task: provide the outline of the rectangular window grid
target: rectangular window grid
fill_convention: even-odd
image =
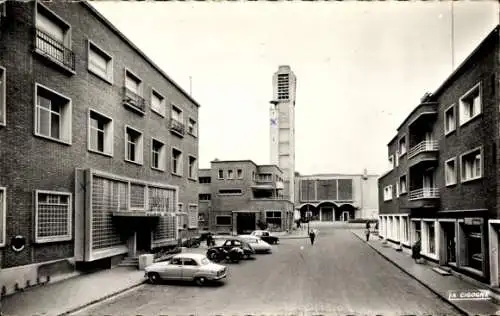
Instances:
[[[37,233],[36,237],[37,241],[54,241],[71,239],[71,198],[69,194],[46,193],[42,192],[37,192]]]
[[[145,189],[146,189],[144,185],[136,184],[131,184],[130,187],[130,207],[134,209],[144,209],[145,207]]]
[[[198,206],[196,205],[189,205],[188,212],[188,226],[191,228],[197,228],[198,226]]]

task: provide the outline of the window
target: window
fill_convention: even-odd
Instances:
[[[64,192],[57,192],[36,190],[35,194],[35,241],[38,243],[62,241],[67,241],[72,239],[72,213],[71,194]]]
[[[445,135],[450,133],[456,129],[456,120],[455,109],[455,105],[452,105],[446,109],[445,112]]]
[[[196,164],[197,160],[195,157],[191,156],[189,156],[189,160],[188,177],[190,179],[196,179]]]
[[[218,172],[218,179],[224,179],[224,171],[221,169],[219,169]]]
[[[142,88],[143,84],[141,79],[130,71],[125,69],[125,84],[123,90],[124,96],[123,94],[124,100],[123,104],[133,110],[140,113],[140,114],[144,114],[145,110],[145,101],[143,97],[143,93]]]
[[[393,196],[392,189],[392,185],[391,185],[384,187],[384,201],[387,201],[392,199],[392,194]]]
[[[188,227],[191,228],[197,228],[198,226],[198,205],[196,204],[190,204],[188,208]]]
[[[395,167],[398,167],[399,165],[399,159],[400,155],[398,150],[395,155]]]
[[[468,91],[465,95],[460,98],[460,115],[459,117],[460,121],[461,126],[474,118],[481,113],[482,109],[481,94],[481,86],[479,82],[478,84]]]
[[[482,151],[480,147],[471,151],[461,155],[461,182],[464,182],[480,178],[482,177]]]
[[[406,175],[404,175],[399,178],[399,190],[400,194],[404,194],[407,193],[407,182]]]
[[[143,136],[141,132],[130,127],[125,127],[125,142],[126,140],[125,149],[125,160],[131,162],[142,164],[143,162]]]
[[[409,227],[410,229],[408,217],[403,216],[402,218],[401,216],[401,222],[403,227],[402,230],[402,234],[401,241],[405,243],[408,243],[409,241]]]
[[[172,149],[171,172],[176,175],[181,176],[182,176],[183,172],[182,159],[182,153],[180,150],[173,148]]]
[[[182,123],[183,121],[183,115],[182,110],[176,107],[177,106],[172,106],[171,115],[172,119],[177,121],[178,122]]]
[[[447,186],[456,184],[457,180],[456,160],[456,158],[451,158],[445,162],[445,182]]]
[[[388,166],[389,170],[395,169],[394,168],[394,157],[392,154],[390,157],[389,155],[388,164],[389,162]]]
[[[88,70],[106,81],[112,84],[113,82],[113,61],[112,56],[107,53],[89,40],[88,43]]]
[[[138,96],[142,96],[142,83],[141,79],[128,70],[125,70],[125,86],[129,92],[131,92],[136,95]]]
[[[6,188],[4,187],[0,187],[0,247],[2,247],[6,245]]]
[[[113,156],[113,139],[114,135],[113,130],[113,123],[112,119],[101,114],[93,110],[89,110],[88,150]]]
[[[194,136],[197,136],[197,124],[195,120],[191,118],[189,118],[188,123],[188,133]]]
[[[242,194],[242,190],[240,189],[220,189],[219,191],[219,195],[240,195]]]
[[[69,68],[73,71],[75,68],[75,60],[73,52],[71,50],[71,26],[50,10],[44,6],[37,2],[36,11],[36,24],[35,51],[57,63]]]
[[[162,95],[153,89],[152,88],[151,99],[151,107],[154,112],[161,115],[161,116],[165,116],[166,112],[165,99]]]
[[[211,182],[211,177],[203,176],[204,177],[199,177],[199,183],[206,184],[212,183]]]
[[[211,199],[211,194],[199,194],[199,201],[210,201]]]
[[[243,177],[243,173],[242,169],[237,169],[237,177],[238,179],[242,179]]]
[[[35,135],[66,143],[71,145],[72,127],[71,123],[72,119],[72,103],[70,99],[50,89],[36,83],[35,88],[36,101],[35,102]]]
[[[158,170],[164,171],[166,166],[165,144],[158,140],[154,139],[152,139],[152,147],[151,145],[152,150],[151,167]]]
[[[476,270],[482,271],[483,256],[482,243],[482,234],[480,225],[469,225],[461,224],[463,230],[465,242],[464,245],[466,249],[466,256],[465,260],[464,265]]]
[[[182,110],[177,107],[173,105],[172,104],[171,115],[171,123],[170,127],[171,131],[172,131],[181,136],[183,136],[185,132],[185,128],[183,120],[183,115]]]
[[[6,125],[6,69],[0,66],[0,126]]]
[[[406,154],[407,149],[406,146],[406,141],[405,137],[402,137],[399,141],[399,149],[398,147],[399,156],[404,156],[402,155]]]
[[[216,225],[225,226],[231,226],[232,224],[231,225],[232,220],[232,216],[220,215],[218,216],[216,216]]]
[[[435,234],[435,223],[433,222],[424,222],[425,226],[426,233],[426,243],[425,252],[432,255],[436,254],[436,250],[435,239],[436,235]]]
[[[230,179],[234,179],[234,177],[233,170],[229,169],[227,172],[228,177],[226,178]]]

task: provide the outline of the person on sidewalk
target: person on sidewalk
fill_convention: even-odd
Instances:
[[[421,242],[420,238],[419,238],[412,247],[412,257],[415,261],[415,263],[420,263],[421,253],[420,255],[421,249]]]
[[[370,233],[370,223],[368,222],[366,222],[366,226],[365,231],[366,239],[367,243],[369,241]]]
[[[314,230],[310,230],[309,232],[309,236],[311,243],[311,245],[314,245],[314,241],[316,236],[316,234]]]

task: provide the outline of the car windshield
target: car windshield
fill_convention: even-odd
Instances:
[[[200,261],[202,265],[206,265],[210,263],[210,262],[208,258],[202,258],[204,259],[200,259],[202,260]]]

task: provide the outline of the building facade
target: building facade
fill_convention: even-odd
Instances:
[[[199,193],[200,217],[200,229],[208,230],[213,232],[222,233],[241,234],[251,232],[259,227],[259,222],[267,224],[268,229],[274,231],[282,231],[291,229],[293,221],[293,204],[284,197],[284,173],[280,168],[274,165],[256,165],[253,161],[247,160],[240,161],[211,161],[211,169],[200,169],[199,174],[200,189]]]
[[[499,189],[498,157],[499,123],[499,30],[498,25],[468,57],[443,83],[434,93],[426,93],[417,106],[400,125],[395,136],[388,144],[388,153],[390,168],[379,180],[380,236],[408,250],[420,238],[422,247],[421,254],[427,259],[454,269],[475,278],[498,286],[499,275],[498,271]]]
[[[296,199],[295,206],[300,214],[300,218],[304,219],[310,217],[314,220],[330,222],[335,221],[346,221],[354,219],[377,219],[378,215],[378,198],[377,183],[378,175],[368,174],[366,169],[363,174],[334,174],[296,175]]]
[[[273,76],[273,99],[270,103],[272,104],[270,110],[270,163],[279,167],[284,172],[284,192],[285,198],[291,201],[295,201],[295,108],[296,86],[296,77],[289,66],[279,66],[278,70]]]
[[[132,256],[175,244],[179,234],[179,228],[193,234],[197,233],[198,209],[198,103],[193,99],[87,2],[20,2],[10,1],[1,5],[0,30],[0,189],[0,285],[3,295],[73,271],[77,265],[111,266],[127,255]]]

